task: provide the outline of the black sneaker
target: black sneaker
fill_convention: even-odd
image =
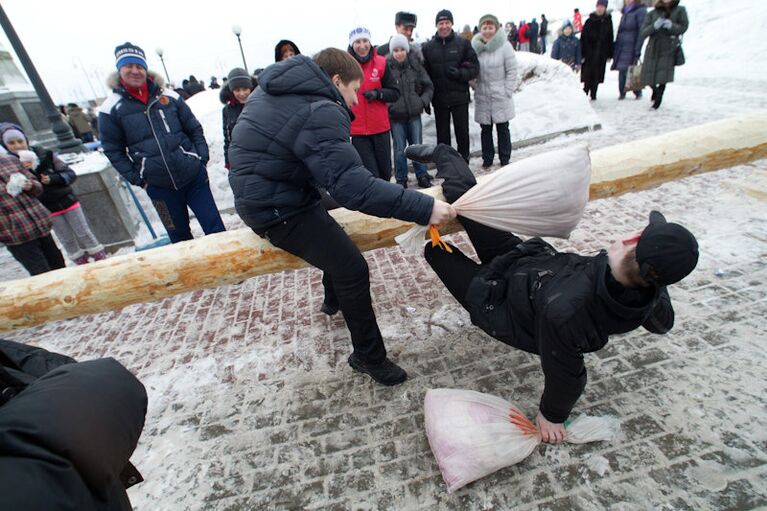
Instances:
[[[418,186],[421,188],[428,188],[432,186],[432,182],[431,177],[428,173],[424,173],[417,177]]]
[[[492,165],[492,161],[490,162],[483,161],[482,166],[483,169],[487,169],[491,167]]]
[[[398,180],[397,183],[398,184],[402,186],[404,188],[408,188],[408,181],[406,180],[402,181]]]
[[[380,384],[388,386],[393,386],[403,383],[407,378],[407,373],[401,368],[388,359],[379,364],[371,364],[361,361],[353,352],[348,359],[349,365],[356,371],[367,374],[375,381]]]
[[[332,316],[336,314],[339,310],[339,309],[338,305],[329,304],[328,302],[324,301],[323,302],[320,308],[320,311],[330,316]]]

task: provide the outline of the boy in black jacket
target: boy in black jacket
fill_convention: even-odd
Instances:
[[[693,271],[698,259],[698,245],[693,235],[681,225],[667,222],[659,212],[653,211],[644,230],[626,236],[595,256],[559,252],[539,237],[523,241],[515,235],[458,216],[482,262],[478,265],[454,247],[452,254],[427,244],[425,251],[426,259],[451,293],[470,312],[472,322],[490,335],[509,345],[540,356],[546,382],[536,420],[545,442],[560,442],[565,436],[564,423],[585,387],[586,377],[583,354],[601,349],[607,343],[609,335],[628,332],[642,326],[651,332],[661,334],[668,332],[673,326],[674,314],[666,286],[679,281]],[[448,202],[454,202],[477,182],[461,156],[450,147],[441,144],[437,146],[411,146],[405,151],[408,158],[436,162],[438,171],[437,176],[444,178],[443,192]]]

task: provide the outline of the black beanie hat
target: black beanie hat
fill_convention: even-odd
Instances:
[[[245,69],[241,68],[234,68],[229,72],[227,85],[232,91],[239,87],[246,87],[252,89],[253,85],[251,77]]]
[[[452,23],[454,23],[452,12],[446,9],[443,9],[437,13],[435,21],[435,25],[439,23],[440,21],[444,20],[448,20]]]

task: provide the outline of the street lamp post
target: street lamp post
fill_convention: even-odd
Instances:
[[[1,4],[0,7],[0,23],[39,98],[45,113],[59,142],[59,148],[62,153],[85,152],[85,148],[79,139],[75,138],[70,127],[64,120],[60,112],[54,103],[26,51]]]
[[[242,30],[240,26],[235,24],[232,28],[233,33],[236,35],[241,53],[242,58],[244,67],[245,70],[248,71],[248,69],[245,58],[240,36],[242,32]]]
[[[164,61],[163,54],[164,56],[164,51],[162,48],[158,47],[157,49],[156,47],[156,52],[160,59],[165,73],[168,84],[170,84],[171,81],[166,67]]]

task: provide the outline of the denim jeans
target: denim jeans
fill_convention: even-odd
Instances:
[[[397,182],[407,181],[408,177],[407,159],[404,153],[406,147],[409,145],[422,143],[422,126],[420,118],[415,119],[407,122],[391,122],[391,131],[393,142],[393,148],[395,164],[395,176]],[[427,172],[427,168],[425,164],[417,162],[413,162],[413,168],[417,177]]]

